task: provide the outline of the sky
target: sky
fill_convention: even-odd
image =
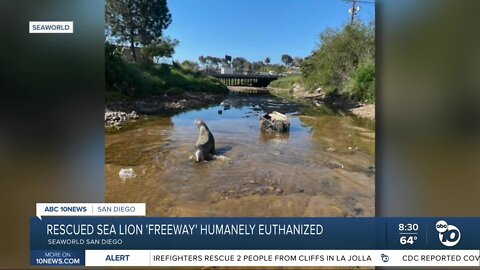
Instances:
[[[180,41],[173,58],[178,61],[189,60],[198,61],[199,55],[222,57],[227,54],[236,57],[244,57],[250,61],[258,61],[270,57],[272,63],[281,63],[281,54],[288,54],[294,57],[307,57],[315,48],[319,41],[319,34],[327,27],[339,27],[349,22],[350,15],[348,11],[352,4],[341,0],[167,0],[168,6],[172,15],[172,22],[164,34]],[[375,21],[375,4],[359,3],[361,8],[357,17],[366,22]],[[375,0],[364,0],[370,2]]]

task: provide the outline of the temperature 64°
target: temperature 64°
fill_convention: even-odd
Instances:
[[[400,244],[404,245],[407,244],[411,244],[409,245],[415,244],[413,243],[417,240],[417,236],[401,236],[400,239]]]

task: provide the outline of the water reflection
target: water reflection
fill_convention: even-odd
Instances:
[[[274,142],[279,143],[288,143],[289,137],[290,137],[290,133],[289,132],[283,133],[268,132],[264,132],[260,131],[259,134],[259,141],[262,143]]]

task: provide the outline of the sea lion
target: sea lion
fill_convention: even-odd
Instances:
[[[195,145],[195,151],[194,158],[196,162],[202,162],[200,161],[210,160],[214,159],[215,151],[215,140],[213,135],[204,121],[200,120],[196,120],[195,123],[197,126],[199,131],[199,135],[197,141]]]
[[[195,151],[194,155],[190,156],[190,160],[194,160],[198,163],[199,162],[213,160],[220,160],[228,162],[231,162],[231,159],[222,155],[215,155],[215,140],[212,133],[207,126],[204,121],[200,120],[196,120],[195,123],[199,130],[199,135],[197,141],[195,145]]]

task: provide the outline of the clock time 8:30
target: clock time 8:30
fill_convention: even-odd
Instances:
[[[398,229],[401,233],[402,232],[418,231],[419,227],[419,225],[415,223],[409,223],[405,224],[401,223],[398,225]]]

